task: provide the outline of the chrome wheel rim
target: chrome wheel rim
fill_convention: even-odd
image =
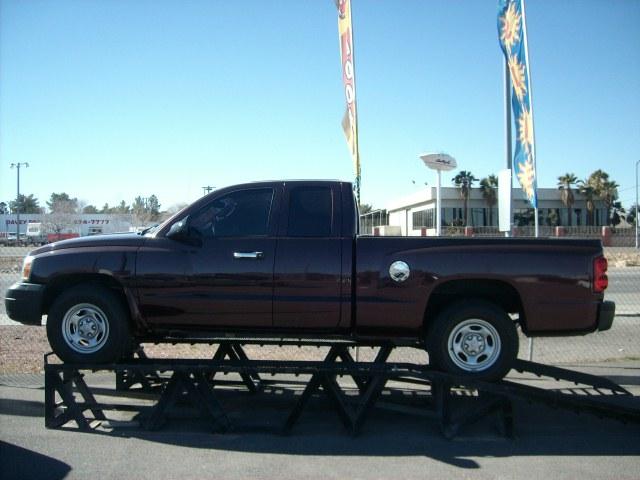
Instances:
[[[76,352],[84,354],[90,354],[99,351],[105,344],[109,335],[109,324],[108,319],[102,310],[93,304],[83,303],[74,306],[67,311],[63,319],[62,326],[62,331],[64,340],[69,347]]]
[[[453,363],[465,372],[474,372],[483,371],[495,364],[499,357],[501,352],[501,344],[500,337],[496,329],[487,321],[480,319],[468,319],[457,325],[452,331],[448,339],[448,350],[449,356]]]

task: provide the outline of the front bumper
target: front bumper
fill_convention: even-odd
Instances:
[[[615,313],[615,303],[610,301],[604,301],[598,306],[598,312],[597,331],[605,331],[610,329],[612,325],[614,319]]]
[[[42,308],[44,289],[44,285],[19,282],[12,285],[7,291],[5,297],[5,308],[8,315],[11,319],[24,324],[40,325],[42,317]]]

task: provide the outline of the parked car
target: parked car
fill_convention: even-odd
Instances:
[[[42,315],[47,315],[47,335],[54,352],[65,362],[115,362],[136,342],[186,341],[224,336],[319,337],[371,343],[390,342],[427,349],[431,363],[444,371],[486,380],[500,379],[509,371],[518,353],[518,325],[527,336],[583,334],[612,327],[615,305],[604,300],[607,264],[600,241],[568,239],[381,237],[358,236],[358,215],[351,184],[337,181],[275,181],[237,185],[212,192],[158,226],[138,234],[103,235],[61,241],[33,250],[25,260],[22,281],[10,287],[4,300],[9,317],[22,323],[40,324]]]
[[[0,234],[0,245],[9,246],[13,246],[17,245],[17,237],[16,233],[4,232],[3,231],[1,236]]]

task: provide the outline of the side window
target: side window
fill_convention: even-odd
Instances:
[[[287,235],[294,237],[326,237],[331,235],[333,211],[332,190],[328,187],[299,187],[291,190],[289,207],[288,228]]]
[[[206,237],[255,236],[267,236],[269,219],[273,197],[273,190],[269,188],[237,191],[217,199],[199,211],[190,218],[190,226]]]

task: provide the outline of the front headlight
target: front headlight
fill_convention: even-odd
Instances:
[[[24,258],[23,262],[22,273],[22,280],[24,281],[28,281],[31,273],[32,264],[34,260],[34,256],[29,255]]]

